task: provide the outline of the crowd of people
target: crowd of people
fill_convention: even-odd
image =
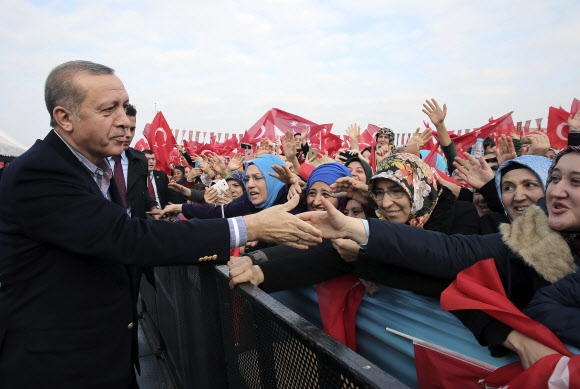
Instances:
[[[336,158],[308,156],[304,134],[287,133],[284,148],[265,139],[261,141],[253,158],[245,164],[240,156],[229,159],[213,154],[209,159],[193,156],[203,168],[196,171],[190,166],[185,167],[189,182],[196,180],[206,185],[196,201],[187,200],[191,204],[169,205],[161,212],[162,217],[213,218],[236,216],[256,212],[299,194],[302,202],[291,211],[314,223],[329,238],[303,252],[291,247],[251,242],[229,262],[231,285],[248,281],[270,292],[316,283],[323,325],[334,336],[356,350],[356,340],[330,327],[342,313],[322,305],[329,297],[352,302],[345,296],[362,283],[370,295],[382,284],[438,298],[461,271],[483,259],[493,258],[510,301],[555,332],[562,340],[580,348],[580,299],[577,267],[580,263],[576,232],[580,230],[580,213],[575,200],[579,193],[580,172],[575,167],[580,159],[577,137],[580,130],[580,113],[570,117],[570,147],[560,151],[551,148],[547,135],[540,131],[529,135],[523,144],[515,130],[509,137],[485,138],[483,158],[466,154],[459,156],[445,126],[446,109],[432,99],[425,102],[423,111],[434,125],[441,145],[441,155],[437,163],[440,173],[424,161],[428,153],[421,149],[432,137],[431,129],[416,135],[400,148],[393,144],[394,132],[382,127],[376,134],[375,150],[357,148],[358,125],[351,125],[347,130],[354,148],[338,151]],[[504,355],[510,350],[518,353],[525,368],[555,351],[479,310],[452,311],[473,334],[481,345],[488,346],[494,356]],[[223,193],[211,187],[212,180],[226,177],[233,184],[232,172],[240,174],[246,192],[238,195],[235,186]],[[345,220],[359,227],[361,234],[353,238]],[[328,220],[313,216],[306,212],[327,210]],[[187,197],[189,193],[183,184],[169,184]],[[337,210],[350,218],[340,219],[329,209]],[[328,283],[349,275],[348,283]],[[377,168],[370,167],[371,151]],[[181,149],[186,160],[193,158]],[[354,333],[354,328],[345,328],[346,333]],[[349,219],[364,219],[364,224]]]
[[[248,281],[268,292],[318,284],[319,296],[340,296],[366,288],[368,295],[384,285],[438,298],[465,268],[492,257],[507,297],[516,307],[548,327],[563,341],[580,348],[580,237],[580,112],[570,118],[569,148],[559,151],[551,148],[546,134],[537,131],[522,143],[517,133],[484,141],[484,156],[459,155],[444,124],[448,108],[428,99],[422,109],[436,129],[414,134],[405,145],[394,145],[394,131],[382,127],[375,135],[376,145],[359,151],[360,127],[353,123],[346,131],[353,146],[348,150],[339,150],[335,158],[309,153],[308,133],[287,132],[283,144],[263,138],[251,154],[193,156],[176,144],[182,157],[170,176],[157,169],[154,151],[140,152],[129,147],[135,133],[137,110],[130,103],[122,83],[107,66],[73,60],[52,70],[45,85],[45,96],[53,130],[4,170],[0,187],[0,267],[0,387],[75,387],[89,376],[97,387],[134,387],[136,301],[139,277],[153,266],[228,262],[232,286]],[[493,355],[517,352],[525,369],[555,351],[484,312],[475,309],[453,311],[481,345],[490,347]],[[342,312],[321,305],[323,324],[330,333],[356,350],[351,320],[339,334],[329,323]],[[421,149],[432,140],[434,130],[442,147],[436,169],[424,160],[428,153]],[[46,350],[41,355],[21,345],[33,342]],[[320,299],[320,305],[333,299]]]

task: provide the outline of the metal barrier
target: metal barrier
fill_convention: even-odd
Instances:
[[[184,388],[407,388],[403,384],[331,337],[256,287],[246,284],[231,290],[229,286],[228,270],[226,266],[200,266],[155,268],[154,286],[144,278],[141,283],[141,294],[144,305],[155,325],[161,346],[169,357],[178,377],[177,382]]]

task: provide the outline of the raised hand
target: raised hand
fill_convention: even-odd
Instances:
[[[377,148],[375,152],[375,157],[377,165],[382,159],[383,159],[392,154],[391,153],[391,152],[393,145],[389,144]]]
[[[422,110],[430,119],[432,123],[436,126],[443,124],[447,113],[447,109],[446,104],[443,105],[443,109],[441,109],[436,100],[433,97],[430,102],[428,98],[423,106],[425,108]]]
[[[292,182],[288,190],[287,200],[288,199],[289,200],[295,196],[301,196],[304,191],[306,188],[306,182],[302,181],[299,177],[296,179],[292,179],[291,182]]]
[[[489,166],[483,157],[475,158],[468,153],[464,152],[465,159],[461,159],[458,155],[453,163],[459,176],[475,189],[479,189],[488,182],[493,179],[494,179],[495,173]]]
[[[276,173],[273,173],[269,172],[268,175],[277,179],[286,184],[292,184],[292,178],[298,177],[296,174],[292,173],[289,167],[285,164],[281,166],[277,165],[273,165],[272,168]]]
[[[238,153],[232,157],[229,162],[226,169],[227,169],[228,173],[232,171],[240,169],[243,165],[243,163],[245,159],[245,155],[240,153]]]
[[[295,156],[297,152],[296,147],[294,141],[294,136],[293,132],[290,130],[285,133],[284,149],[286,157],[289,159],[289,157],[293,155]]]
[[[570,116],[568,119],[568,124],[571,132],[572,131],[580,131],[580,111],[579,111],[574,115],[570,115]]]
[[[413,144],[413,143],[417,144],[419,149],[420,149],[426,144],[432,140],[433,135],[433,130],[431,129],[426,129],[422,132],[420,132],[420,128],[417,128],[415,132],[412,137],[408,140],[407,145]]]
[[[497,148],[495,152],[498,162],[500,166],[505,162],[509,160],[513,159],[517,157],[517,153],[516,153],[512,138],[502,135],[498,139],[497,144]]]
[[[338,179],[335,183],[331,184],[330,187],[331,191],[333,192],[332,197],[346,197],[354,199],[358,201],[362,204],[368,204],[372,202],[370,195],[369,189],[367,184],[361,182],[352,177],[343,177]]]
[[[519,133],[517,131],[513,130],[511,131],[510,132],[510,137],[513,139],[520,139],[521,137]]]
[[[347,128],[346,133],[351,139],[352,140],[356,140],[359,138],[361,130],[360,131],[360,126],[359,126],[356,124],[352,124]]]
[[[307,137],[310,130],[310,127],[308,126],[306,126],[304,130],[302,132],[300,136],[301,140],[301,143],[304,144],[306,143]]]
[[[528,135],[528,137],[531,141],[531,146],[527,153],[529,155],[544,156],[550,148],[550,143],[549,138],[546,133],[542,132],[543,131],[539,131]]]
[[[213,175],[213,171],[211,165],[206,161],[202,159],[202,160],[199,161],[199,167],[202,171],[211,176]]]

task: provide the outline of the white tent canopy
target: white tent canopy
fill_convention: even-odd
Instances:
[[[1,130],[0,131],[0,156],[16,157],[20,155],[26,151],[26,147],[21,144]]]

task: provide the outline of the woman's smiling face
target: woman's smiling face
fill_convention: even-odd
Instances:
[[[322,181],[318,181],[312,184],[307,194],[307,203],[309,211],[318,210],[325,210],[320,200],[323,196],[336,208],[338,208],[338,199],[331,196],[332,192],[329,185]]]
[[[376,202],[379,209],[386,219],[392,222],[404,224],[408,221],[411,214],[411,201],[408,195],[405,191],[399,184],[392,180],[383,178],[379,178],[373,186],[373,189],[377,189],[385,191],[384,196],[382,200],[377,200]],[[387,192],[400,194],[401,190],[404,194],[399,199],[393,199]]]

